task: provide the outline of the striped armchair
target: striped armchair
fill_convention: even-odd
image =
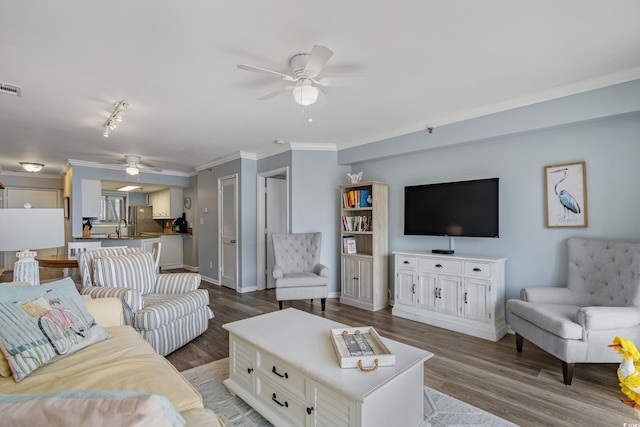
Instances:
[[[104,248],[86,251],[78,255],[78,262],[83,286],[80,292],[93,298],[118,297],[123,305],[124,323],[133,327],[153,346],[156,352],[164,356],[186,344],[204,332],[208,327],[208,320],[212,318],[213,314],[209,307],[209,293],[203,289],[198,289],[202,277],[198,273],[167,273],[159,274],[154,267],[153,255],[138,248]]]

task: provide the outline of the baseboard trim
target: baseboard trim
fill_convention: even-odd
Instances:
[[[206,282],[215,285],[220,286],[219,282],[215,279],[206,276],[202,276],[201,274],[201,279]]]

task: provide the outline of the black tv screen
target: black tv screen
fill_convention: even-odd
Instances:
[[[405,187],[404,234],[410,235],[485,237],[499,238],[499,178],[494,178],[477,180],[410,186]]]

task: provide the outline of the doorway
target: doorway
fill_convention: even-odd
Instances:
[[[272,233],[287,233],[289,229],[289,168],[286,167],[265,172],[258,175],[257,192],[257,217],[258,221],[257,228],[257,290],[263,290],[275,287],[275,282],[271,273],[275,263],[271,238]]]
[[[220,209],[219,220],[219,228],[220,232],[219,241],[219,276],[221,285],[232,289],[237,290],[238,286],[237,272],[238,268],[237,222],[237,174],[226,177],[222,177],[218,179],[218,199]]]

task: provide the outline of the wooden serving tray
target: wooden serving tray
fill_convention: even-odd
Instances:
[[[369,326],[362,326],[364,327],[330,329],[332,342],[338,358],[341,368],[359,368],[361,371],[368,372],[376,370],[379,366],[391,366],[395,365],[395,355],[391,353],[374,328]]]

